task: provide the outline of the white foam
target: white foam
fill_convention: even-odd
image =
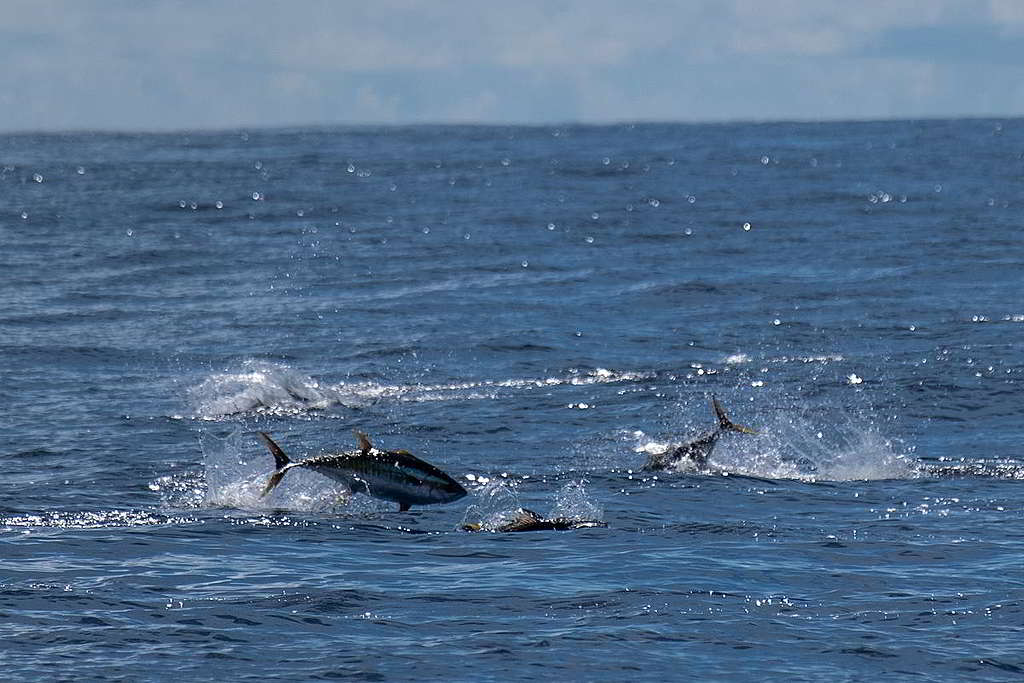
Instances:
[[[320,382],[285,365],[259,360],[247,360],[237,370],[214,373],[187,391],[192,417],[213,420],[240,413],[252,413],[284,416],[300,414],[312,410],[322,410],[336,405],[359,406],[383,399],[417,402],[463,400],[491,400],[506,394],[565,385],[573,386],[641,381],[654,377],[653,373],[613,370],[602,368],[588,370],[572,369],[562,376],[538,378],[514,378],[430,384],[389,384],[374,382],[343,382],[333,385]]]
[[[189,401],[194,415],[201,418],[212,418],[239,413],[252,412],[287,415],[313,409],[322,409],[343,402],[345,396],[334,387],[324,386],[310,377],[295,371],[286,365],[257,360],[246,360],[238,370],[213,374],[197,385],[188,390]]]

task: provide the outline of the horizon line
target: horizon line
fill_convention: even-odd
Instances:
[[[213,134],[275,131],[280,132],[306,130],[450,128],[460,127],[475,128],[521,128],[528,129],[589,128],[643,126],[783,125],[787,124],[804,125],[847,123],[851,124],[916,122],[1007,120],[1024,119],[1024,114],[990,114],[979,114],[859,117],[785,118],[737,118],[677,120],[656,118],[646,119],[631,119],[543,121],[507,121],[466,120],[406,122],[319,122],[185,127],[99,127],[20,129],[0,130],[0,136],[16,137],[37,135],[48,136],[77,135],[134,135]]]

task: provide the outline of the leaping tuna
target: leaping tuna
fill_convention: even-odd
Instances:
[[[708,460],[721,434],[726,431],[733,431],[748,434],[756,434],[754,430],[731,422],[727,416],[720,402],[713,396],[712,406],[718,421],[718,425],[716,429],[698,438],[688,442],[668,452],[652,455],[643,469],[650,470],[663,470],[676,468],[683,462],[690,462],[699,470],[706,469]]]
[[[360,450],[335,454],[320,455],[293,462],[266,433],[260,432],[260,436],[275,459],[275,469],[261,495],[266,496],[277,486],[288,471],[297,467],[304,467],[343,484],[352,493],[365,493],[374,497],[399,503],[399,511],[406,511],[412,506],[452,502],[466,496],[467,492],[461,485],[440,469],[403,450],[387,451],[375,448],[365,434],[356,431]]]

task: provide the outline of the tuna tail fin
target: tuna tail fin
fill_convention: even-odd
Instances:
[[[265,433],[259,431],[259,435],[274,457],[276,470],[271,476],[267,484],[264,488],[260,496],[262,498],[269,494],[279,483],[291,465],[291,461],[279,446]]]
[[[275,468],[280,470],[289,465],[291,461],[279,446],[271,439],[269,435],[263,432],[259,432],[259,435],[272,454],[275,460]]]
[[[734,431],[747,434],[756,434],[756,431],[748,427],[731,422],[727,416],[724,409],[718,399],[713,397],[712,402],[713,408],[719,423],[719,428],[724,431]]]
[[[267,496],[280,482],[283,477],[286,473],[288,469],[280,469],[273,473],[267,483],[260,495],[260,498]]]

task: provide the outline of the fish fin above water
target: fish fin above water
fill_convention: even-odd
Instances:
[[[712,406],[719,423],[720,430],[734,431],[747,434],[756,434],[756,431],[748,427],[731,422],[727,416],[721,403],[716,397],[712,397]]]
[[[360,450],[363,454],[367,454],[373,447],[370,441],[368,436],[364,433],[357,430],[354,432],[357,438]]]
[[[260,498],[267,496],[280,482],[283,477],[290,468],[285,468],[276,471],[272,474],[266,485],[260,495]]]
[[[523,521],[539,522],[544,519],[537,513],[531,510],[524,508],[520,508],[517,512],[517,516],[518,520]]]
[[[275,459],[275,468],[280,470],[289,465],[291,461],[280,447],[273,441],[269,435],[263,432],[258,432],[259,435]]]
[[[406,502],[399,502],[399,512],[404,512],[409,510],[410,508],[410,504]]]
[[[288,457],[280,447],[273,441],[269,435],[263,432],[258,432],[259,435],[275,459],[275,464],[276,470],[271,476],[260,495],[260,498],[267,496],[280,482],[286,472],[294,466]]]

